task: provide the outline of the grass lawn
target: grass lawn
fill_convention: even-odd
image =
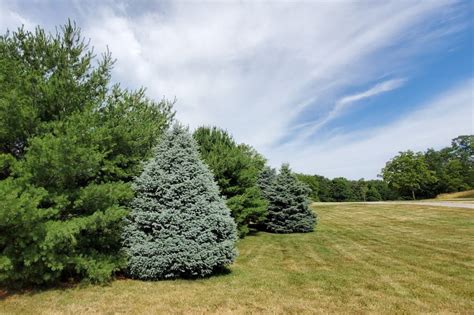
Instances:
[[[400,313],[406,312],[469,313],[474,312],[474,211],[470,209],[432,207],[420,205],[366,204],[315,205],[321,219],[316,232],[307,234],[279,235],[263,233],[248,237],[239,243],[240,256],[229,274],[193,281],[178,280],[174,281],[147,282],[128,280],[118,280],[104,286],[85,286],[9,295],[0,300],[0,314],[119,313],[279,313],[349,312]]]

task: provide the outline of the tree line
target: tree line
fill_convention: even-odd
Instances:
[[[376,201],[433,198],[440,194],[469,190],[474,188],[474,135],[462,135],[453,139],[450,146],[437,150],[430,148],[423,152],[403,151],[391,159],[381,171],[381,180],[349,180],[343,177],[331,179],[319,175],[297,174],[299,180],[307,184],[311,190],[310,197],[313,201],[330,202],[359,201]]]

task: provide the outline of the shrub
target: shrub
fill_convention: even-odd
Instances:
[[[125,231],[123,235],[125,251],[128,257],[129,272],[131,276],[144,280],[183,277],[204,277],[233,262],[236,255],[235,245],[236,239],[236,226],[212,176],[208,168],[200,159],[196,142],[184,127],[175,125],[164,137],[154,151],[155,155],[145,166],[144,171],[135,181],[136,197],[132,203],[132,210],[126,221]]]
[[[270,188],[266,190],[265,194],[269,202],[267,219],[265,223],[267,231],[279,233],[310,232],[314,230],[316,218],[312,211],[308,207],[308,196],[310,192],[309,188],[304,184],[298,181],[297,177],[291,171],[288,165],[284,164],[281,168],[279,173],[271,184]]]

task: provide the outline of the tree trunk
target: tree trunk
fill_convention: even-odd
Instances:
[[[415,195],[415,193],[413,189],[412,190],[412,196],[413,200],[416,200]]]

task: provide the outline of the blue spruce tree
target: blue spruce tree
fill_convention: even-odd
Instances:
[[[135,181],[134,185],[136,196],[132,203],[132,210],[126,221],[123,237],[125,251],[128,257],[128,270],[132,277],[142,279],[158,279],[182,277],[200,277],[207,276],[233,262],[236,256],[235,244],[237,239],[236,225],[207,166],[201,161],[195,141],[187,129],[176,124],[163,138],[155,150],[155,156],[145,165],[143,173]]]
[[[263,177],[268,179],[261,181],[261,186],[264,182],[267,186],[262,188],[265,196],[269,202],[267,218],[265,224],[268,231],[276,233],[310,232],[314,230],[314,226],[316,222],[316,217],[308,207],[308,197],[310,190],[307,186],[298,180],[295,174],[293,174],[287,164],[283,164],[278,175],[275,178],[270,169]]]

